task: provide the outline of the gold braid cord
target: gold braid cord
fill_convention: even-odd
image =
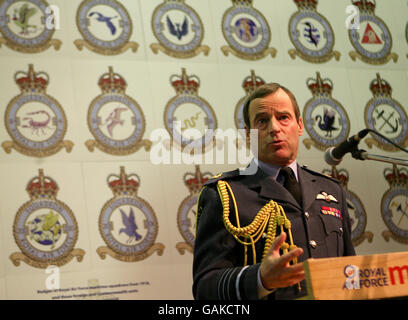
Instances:
[[[260,240],[266,229],[266,240],[262,258],[263,261],[271,246],[275,239],[278,226],[280,227],[281,232],[286,229],[289,236],[289,240],[290,244],[284,242],[281,247],[284,254],[297,248],[293,241],[291,230],[291,225],[290,221],[286,216],[282,206],[272,200],[265,204],[257,214],[254,219],[249,225],[242,227],[240,225],[238,210],[235,198],[230,186],[226,181],[219,180],[217,184],[217,188],[220,196],[223,208],[223,222],[228,232],[233,235],[238,242],[244,245],[244,249],[245,253],[244,257],[244,266],[247,265],[247,250],[248,246],[251,246],[253,254],[253,263],[256,264],[256,257],[255,244]],[[237,226],[233,226],[229,219],[230,211],[230,199],[229,194],[230,194],[233,202],[236,218]],[[292,259],[294,265],[297,263],[297,258]]]

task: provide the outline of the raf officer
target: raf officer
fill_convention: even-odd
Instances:
[[[200,193],[197,206],[197,220],[193,267],[193,294],[195,299],[287,299],[300,298],[307,293],[304,268],[302,262],[309,258],[331,257],[351,255],[355,254],[351,239],[351,228],[344,191],[337,180],[299,166],[296,160],[299,142],[299,138],[303,133],[303,123],[295,97],[289,90],[277,83],[273,83],[260,86],[247,99],[243,109],[243,115],[248,140],[250,136],[250,129],[257,129],[258,145],[258,153],[252,164],[257,163],[258,169],[255,174],[249,175],[237,170],[225,173],[207,182]],[[270,219],[280,212],[281,219]]]

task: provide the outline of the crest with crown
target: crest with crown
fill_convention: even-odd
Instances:
[[[294,0],[295,3],[300,10],[304,9],[309,10],[316,10],[316,9],[318,2],[317,0]]]
[[[136,196],[138,189],[140,185],[140,179],[138,175],[133,173],[128,175],[125,172],[124,166],[120,166],[120,175],[110,174],[107,178],[107,183],[109,187],[113,193],[115,197],[125,196],[129,197]]]
[[[385,80],[381,78],[379,73],[376,74],[376,79],[372,80],[369,87],[371,92],[372,92],[374,97],[391,97],[392,91],[392,89],[389,83]]]
[[[57,183],[51,178],[47,176],[44,176],[44,170],[39,168],[39,175],[31,179],[28,183],[26,189],[29,195],[31,200],[52,199],[56,199],[57,194],[59,190]]]
[[[255,75],[255,74],[254,70],[251,70],[251,75],[246,77],[243,81],[242,86],[246,93],[246,95],[249,95],[259,87],[265,84],[265,81],[260,77]]]
[[[200,81],[198,77],[194,75],[188,76],[187,77],[186,69],[182,67],[182,71],[181,75],[173,75],[170,77],[170,81],[175,90],[178,95],[197,95],[198,93],[198,89],[200,85]]]
[[[195,165],[195,173],[188,172],[183,176],[183,180],[186,186],[191,194],[199,193],[205,183],[211,178],[212,174],[208,172],[201,173],[199,165]]]
[[[113,69],[110,65],[109,67],[109,71],[101,76],[98,81],[98,85],[104,94],[108,94],[112,93],[123,94],[125,93],[127,87],[127,83],[126,82],[122,76],[116,73],[114,73]]]
[[[329,79],[328,78],[322,79],[319,72],[316,73],[316,78],[308,78],[306,82],[307,85],[310,91],[312,92],[313,96],[320,96],[327,97],[331,96],[331,95],[333,88],[333,82]]]
[[[35,72],[34,69],[33,64],[29,64],[28,72],[18,71],[14,76],[16,84],[18,85],[22,93],[45,93],[49,82],[49,77],[47,73],[43,72]]]
[[[384,176],[388,183],[389,183],[390,187],[407,188],[408,188],[408,170],[404,168],[398,169],[396,165],[394,164],[393,163],[393,167],[384,169]]]
[[[360,0],[358,1],[352,1],[352,4],[358,8],[360,12],[361,13],[365,14],[369,14],[374,15],[375,7],[376,9],[376,4],[375,0]]]

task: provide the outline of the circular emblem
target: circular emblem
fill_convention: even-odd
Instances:
[[[39,263],[38,267],[44,267],[44,265],[55,265],[60,266],[66,263],[66,259],[73,249],[77,240],[78,232],[78,226],[74,215],[68,206],[58,200],[48,200],[44,199],[27,202],[18,211],[14,221],[13,230],[15,240],[24,255]]]
[[[200,46],[204,35],[204,30],[202,22],[199,16],[194,9],[190,7],[183,2],[171,1],[166,1],[157,7],[154,11],[152,19],[152,28],[155,36],[160,44],[152,44],[151,47],[156,54],[158,49],[160,49],[170,56],[185,58],[191,57],[196,55],[201,51],[205,51],[205,55],[208,55],[209,49],[207,46]]]
[[[276,50],[272,49],[268,49],[271,37],[270,29],[264,16],[257,10],[251,6],[247,5],[238,5],[230,8],[224,13],[222,21],[222,29],[224,37],[228,43],[232,48],[234,53],[240,57],[252,60],[263,58],[270,51],[272,52],[272,56],[275,56]],[[227,54],[228,50],[227,48],[223,48],[224,54]]]
[[[381,208],[382,216],[384,222],[393,236],[394,239],[404,244],[408,244],[408,188],[401,186],[392,188],[385,193],[382,198],[381,204]]]
[[[328,21],[321,15],[315,11],[311,10],[302,10],[292,15],[289,24],[289,35],[293,44],[297,50],[296,54],[306,61],[318,63],[328,61],[333,56],[332,52],[334,45],[334,33]],[[336,52],[336,59],[339,60],[339,54]],[[294,58],[294,54],[290,50],[291,57]]]
[[[145,119],[142,110],[136,101],[124,94],[104,94],[97,97],[93,100],[88,111],[88,125],[92,134],[98,142],[102,150],[110,154],[128,154],[132,153],[137,149],[145,131]]]
[[[7,107],[5,117],[6,129],[21,152],[28,155],[33,155],[39,157],[47,156],[56,153],[59,149],[67,128],[67,122],[65,114],[59,103],[53,98],[43,93],[34,93],[28,94],[23,94],[18,96],[11,101]]]
[[[57,51],[62,43],[58,40],[50,41],[55,31],[55,27],[47,28],[46,21],[53,21],[53,13],[49,10],[47,2],[42,0],[25,0],[21,1],[9,0],[4,0],[0,5],[0,31],[5,38],[5,42],[11,49],[22,52],[31,53],[35,53],[43,51],[53,44]]]
[[[351,222],[351,238],[354,246],[357,246],[364,241],[367,237],[370,243],[372,240],[372,233],[365,231],[367,223],[367,215],[363,204],[359,198],[356,194],[349,190],[345,190],[346,192],[346,197],[348,209],[349,214]]]
[[[243,110],[247,97],[248,96],[243,96],[237,103],[235,109],[234,118],[236,127],[239,129],[244,129],[246,125],[245,126],[245,122],[243,118]]]
[[[392,57],[396,63],[398,56],[391,54],[392,42],[391,34],[385,23],[378,17],[372,14],[363,14],[360,15],[359,28],[353,28],[349,29],[349,38],[359,57],[364,62],[372,64],[384,64]],[[351,51],[350,55],[354,61],[357,55]]]
[[[158,228],[157,220],[153,210],[149,204],[141,198],[133,196],[134,197],[123,197],[113,198],[104,205],[99,220],[99,226],[101,234],[105,242],[111,250],[123,257],[129,257],[129,261],[135,261],[144,259],[147,255],[146,252],[152,247],[157,236]]]
[[[181,96],[176,96],[169,101],[164,112],[164,120],[165,126],[175,142],[183,148],[188,146],[195,150],[203,149],[208,145],[213,143],[214,132],[217,127],[217,123],[215,114],[208,102],[198,96],[192,95],[179,95]],[[192,115],[186,118],[186,115]]]
[[[396,144],[405,144],[405,142],[408,138],[408,117],[403,107],[395,100],[388,96],[376,96],[367,103],[365,110],[365,123],[366,127],[381,133]],[[376,135],[372,135],[372,137],[377,143],[378,147],[386,151],[396,151],[396,148],[382,138]]]
[[[79,40],[74,41],[76,45],[81,51],[82,45],[86,45],[89,49],[95,52],[107,55],[112,55],[120,53],[124,51],[130,46],[135,53],[138,44],[129,42],[132,31],[132,21],[125,7],[120,3],[114,0],[110,1],[102,0],[87,0],[82,2],[77,11],[77,25],[78,29],[85,41]]]
[[[197,204],[198,194],[192,194],[185,198],[180,205],[177,216],[178,226],[182,236],[186,242],[188,244],[192,247],[194,247],[195,235],[195,227],[196,211],[195,211]]]

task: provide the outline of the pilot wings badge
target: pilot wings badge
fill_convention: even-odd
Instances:
[[[78,227],[76,219],[70,208],[64,203],[57,199],[57,194],[59,190],[57,183],[51,178],[44,175],[43,169],[39,169],[39,175],[29,181],[26,190],[30,196],[30,200],[21,206],[16,215],[13,226],[13,232],[16,243],[22,251],[11,254],[10,258],[15,266],[19,266],[21,261],[26,263],[31,266],[38,268],[46,268],[50,265],[62,266],[76,257],[78,262],[82,261],[86,251],[79,249],[74,249],[78,236]]]
[[[159,256],[161,256],[165,248],[163,244],[155,242],[158,232],[158,224],[156,216],[153,209],[148,202],[137,196],[137,192],[140,185],[140,179],[138,175],[132,173],[128,175],[125,172],[125,168],[121,166],[119,175],[110,174],[107,178],[107,184],[115,196],[104,204],[99,219],[99,229],[103,239],[108,247],[98,247],[97,252],[101,259],[105,259],[107,254],[116,259],[126,262],[133,262],[145,259],[152,255],[156,251]]]
[[[170,56],[178,58],[191,58],[203,52],[205,56],[208,56],[210,49],[207,45],[201,45],[204,35],[204,31],[203,24],[199,16],[195,10],[186,4],[184,0],[166,0],[154,10],[152,18],[152,27],[154,35],[159,42],[150,45],[152,51],[156,54],[161,51]]]

